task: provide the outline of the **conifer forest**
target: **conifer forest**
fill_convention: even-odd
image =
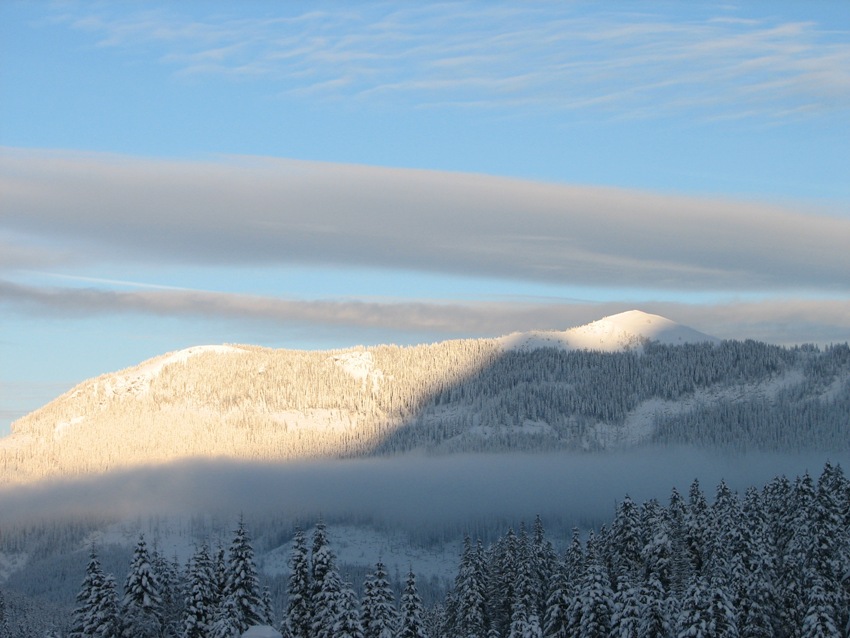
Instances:
[[[549,539],[539,517],[488,542],[466,536],[450,588],[431,604],[424,604],[413,569],[395,580],[380,561],[355,584],[344,578],[322,521],[317,522],[311,534],[296,528],[292,542],[286,583],[273,594],[256,568],[250,532],[240,518],[228,549],[202,542],[184,566],[149,549],[143,536],[139,537],[125,574],[111,574],[104,569],[93,544],[72,614],[41,631],[50,636],[119,638],[230,638],[255,625],[272,625],[288,638],[535,638],[668,637],[808,638],[850,636],[850,482],[839,466],[827,463],[816,478],[807,473],[792,479],[778,475],[761,489],[753,487],[736,494],[723,481],[708,495],[696,480],[685,495],[673,488],[667,501],[636,502],[624,495],[607,524],[581,533],[577,528],[569,539]],[[37,621],[19,614],[13,631],[5,598],[0,619],[3,638],[36,635]]]

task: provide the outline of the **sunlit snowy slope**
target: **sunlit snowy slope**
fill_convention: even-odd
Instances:
[[[636,310],[632,310],[601,319],[592,323],[562,331],[536,331],[512,334],[504,337],[499,340],[505,349],[529,350],[548,347],[555,347],[571,350],[590,350],[604,352],[616,352],[641,347],[649,341],[670,345],[707,342],[716,343],[718,339],[677,323],[664,317]]]

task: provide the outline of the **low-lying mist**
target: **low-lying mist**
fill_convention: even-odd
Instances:
[[[352,520],[409,530],[472,529],[485,522],[515,524],[539,514],[548,525],[582,527],[611,521],[616,504],[627,494],[640,503],[653,497],[665,503],[673,486],[685,493],[696,478],[711,501],[718,481],[725,479],[732,489],[741,492],[751,485],[760,487],[776,475],[795,476],[807,471],[817,477],[828,459],[847,468],[850,456],[811,452],[798,454],[754,453],[735,455],[681,448],[631,450],[616,453],[459,455],[443,456],[410,455],[385,459],[318,461],[272,465],[246,464],[215,460],[190,461],[87,478],[0,491],[0,522],[24,522],[82,516],[132,517],[157,514],[268,515],[310,522],[321,516],[331,520]]]

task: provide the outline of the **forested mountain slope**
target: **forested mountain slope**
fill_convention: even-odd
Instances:
[[[529,333],[496,339],[458,340],[408,347],[390,345],[321,352],[274,350],[252,346],[203,346],[159,357],[132,368],[88,381],[13,424],[13,434],[0,441],[1,479],[9,484],[50,476],[83,474],[194,457],[223,457],[263,461],[393,454],[418,448],[432,452],[577,449],[590,450],[654,443],[674,443],[778,450],[808,448],[847,449],[850,433],[850,350],[847,345],[825,348],[785,348],[754,342],[720,342],[660,317],[632,311],[565,332]]]

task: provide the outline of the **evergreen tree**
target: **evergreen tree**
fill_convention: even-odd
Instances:
[[[535,519],[532,547],[532,554],[533,572],[535,576],[536,602],[536,612],[542,623],[546,612],[550,586],[549,581],[560,568],[557,554],[551,542],[546,539],[545,531],[539,514]]]
[[[79,593],[77,597],[78,606],[73,613],[71,630],[70,634],[72,638],[118,638],[120,631],[118,608],[118,598],[115,586],[114,580],[111,576],[104,574],[94,548],[92,548],[84,579]]]
[[[840,638],[841,634],[838,629],[835,619],[836,611],[823,585],[823,580],[818,574],[812,574],[810,578],[810,584],[808,588],[807,607],[803,620],[800,634],[800,638]]]
[[[699,484],[698,480],[694,480],[689,491],[689,502],[685,517],[685,542],[691,570],[696,574],[703,574],[709,557],[710,544],[708,538],[712,527],[709,508]]]
[[[569,593],[576,592],[583,577],[587,561],[579,530],[574,528],[572,534],[571,541],[565,553],[563,566],[564,574]]]
[[[84,637],[91,622],[93,602],[99,594],[103,581],[103,573],[95,551],[92,547],[84,578],[76,598],[78,604],[72,615],[70,634],[73,638]],[[6,622],[5,602],[2,598],[2,592],[0,592],[0,600],[3,604],[1,609],[2,615],[1,621]]]
[[[186,583],[179,567],[175,562],[169,561],[159,552],[155,550],[152,557],[153,566],[160,585],[160,594],[162,602],[162,614],[161,619],[163,636],[177,637],[182,634],[185,611],[185,593]]]
[[[569,614],[571,598],[569,586],[563,569],[557,569],[550,581],[550,587],[544,619],[544,628],[543,635],[547,638],[568,638]]]
[[[770,638],[774,635],[766,601],[768,596],[765,583],[756,576],[749,583],[744,586],[744,593],[739,599],[737,609],[737,625],[739,629],[739,638]]]
[[[726,582],[719,571],[714,572],[709,582],[710,605],[709,610],[710,619],[709,624],[711,635],[715,638],[738,638],[738,633],[736,619],[736,612],[727,588]]]
[[[454,595],[454,607],[452,616],[453,626],[448,628],[448,635],[458,638],[485,638],[487,633],[483,576],[476,552],[472,547],[471,540],[467,536],[464,542],[464,548],[455,582]]]
[[[533,548],[528,537],[523,524],[517,544],[516,580],[511,610],[509,638],[540,638],[542,634],[541,620],[537,608],[539,580],[534,557]]]
[[[371,601],[373,597],[374,581],[374,576],[372,572],[368,572],[365,576],[363,584],[363,594],[361,610],[361,627],[364,628],[371,625]]]
[[[274,616],[274,612],[270,588],[267,585],[263,587],[261,598],[263,616],[266,620],[266,624],[270,626],[273,622]]]
[[[393,592],[388,580],[384,565],[379,561],[370,579],[371,585],[363,600],[364,614],[363,634],[365,638],[391,638],[395,636],[398,619]]]
[[[767,638],[773,635],[771,624],[772,589],[771,578],[773,567],[773,561],[768,546],[766,520],[764,511],[758,491],[754,488],[750,488],[746,492],[743,506],[741,523],[735,527],[739,534],[737,539],[733,540],[734,549],[731,553],[729,576],[731,589],[733,593],[740,638]]]
[[[587,559],[585,571],[576,597],[573,601],[570,612],[570,633],[577,638],[607,638],[611,630],[611,619],[613,608],[613,593],[610,586],[610,580],[598,554],[593,533],[587,541]]]
[[[212,589],[216,608],[220,607],[224,602],[227,591],[228,572],[226,554],[225,550],[220,544],[216,550],[213,560],[214,578],[214,585]]]
[[[236,609],[236,623],[241,633],[253,625],[267,625],[270,620],[266,616],[256,568],[254,560],[254,551],[241,516],[229,551],[229,555],[226,590],[226,597],[232,600]]]
[[[363,638],[363,630],[360,621],[355,592],[349,583],[343,583],[341,589],[339,597],[339,613],[334,627],[333,638]]]
[[[512,621],[513,609],[516,598],[515,588],[518,580],[519,558],[519,546],[520,542],[513,530],[509,529],[505,536],[497,541],[491,552],[490,568],[486,575],[486,606],[489,625],[497,635],[502,636],[507,635]]]
[[[421,599],[417,590],[415,576],[411,568],[407,576],[401,599],[400,618],[398,638],[428,638],[428,633],[426,628],[424,611]]]
[[[311,622],[309,635],[313,638],[333,638],[337,626],[344,611],[344,605],[348,603],[342,598],[346,595],[336,565],[335,558],[328,541],[324,524],[320,519],[313,533],[309,582],[311,590],[309,605],[311,613]]]
[[[318,553],[317,558],[322,559],[323,555],[329,556],[324,561],[327,566],[323,571],[322,579],[319,583],[319,588],[312,600],[313,612],[313,617],[311,629],[311,635],[315,638],[335,638],[335,632],[343,612],[343,585],[336,568],[334,560],[329,548],[325,545]]]
[[[613,552],[613,562],[612,585],[615,590],[621,590],[620,584],[621,580],[631,583],[637,582],[642,572],[642,556],[643,543],[640,537],[640,529],[641,525],[638,510],[628,494],[617,508],[616,514],[611,529],[611,536]]]
[[[239,607],[235,599],[230,596],[225,596],[217,608],[208,633],[208,638],[238,638],[243,633],[239,616]]]
[[[711,608],[711,594],[707,576],[700,573],[695,573],[686,593],[677,625],[677,638],[714,638],[711,628],[712,615]]]
[[[790,630],[792,636],[798,636],[807,610],[808,573],[813,552],[813,528],[812,519],[815,496],[814,485],[810,475],[806,472],[795,480],[787,506],[789,511],[786,517],[790,528],[790,534],[777,572],[780,597],[778,608],[778,628],[781,636]]]
[[[641,558],[646,575],[651,573],[659,580],[665,591],[670,591],[674,579],[672,571],[674,565],[673,554],[673,545],[669,531],[668,519],[663,509],[654,501],[650,501],[644,508],[642,526],[644,530],[645,543],[641,551]]]
[[[655,572],[650,572],[639,593],[639,617],[637,638],[665,638],[671,635],[671,622],[666,592],[662,583]]]
[[[619,590],[615,593],[613,601],[612,628],[611,634],[612,638],[637,638],[639,632],[640,618],[640,603],[637,589],[632,584],[622,577],[618,581]]]
[[[686,531],[686,525],[687,507],[680,493],[673,487],[670,497],[666,517],[668,525],[671,555],[670,566],[670,581],[668,585],[668,593],[671,597],[682,598],[685,592],[691,576],[690,563],[687,547],[688,543]]]
[[[215,568],[207,544],[203,543],[195,552],[189,563],[187,590],[183,627],[183,638],[205,638],[210,630],[218,604],[215,579]]]
[[[162,602],[159,583],[143,536],[140,537],[135,549],[129,573],[125,582],[122,609],[123,635],[127,638],[157,638],[162,630]]]

